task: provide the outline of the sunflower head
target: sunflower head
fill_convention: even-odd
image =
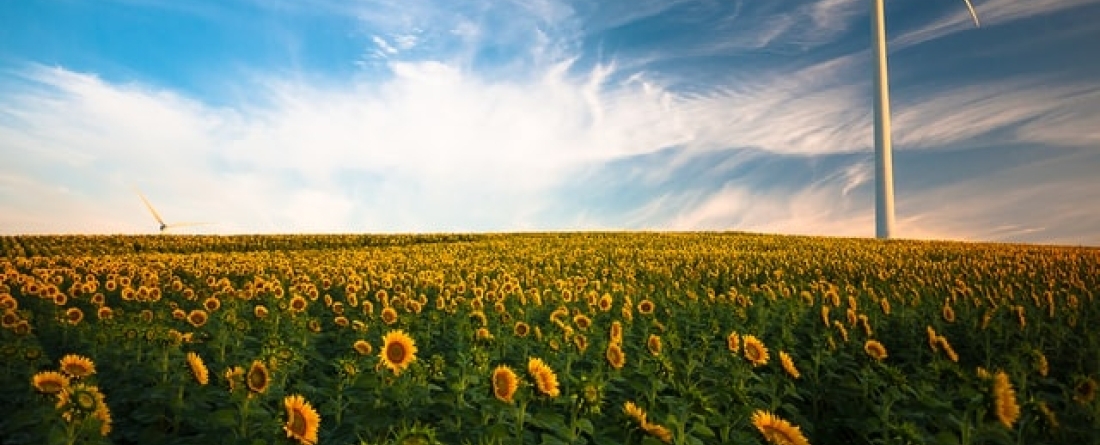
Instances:
[[[492,384],[494,396],[499,400],[506,403],[513,403],[513,397],[518,388],[518,378],[514,371],[506,365],[499,365],[494,370],[492,374]]]
[[[254,360],[245,378],[249,390],[255,393],[264,393],[270,384],[270,373],[265,363],[259,360]]]
[[[659,336],[651,333],[647,340],[647,348],[652,355],[656,356],[660,355],[662,348],[661,336]]]
[[[784,351],[779,352],[779,357],[781,365],[787,374],[796,379],[800,378],[800,373],[795,366],[793,360],[789,354]]]
[[[868,340],[865,342],[864,349],[865,353],[875,360],[877,361],[881,361],[887,358],[887,352],[885,347],[879,342],[875,340]]]
[[[238,389],[244,387],[244,379],[245,373],[243,368],[239,366],[235,366],[225,370],[224,376],[228,384],[229,390],[230,392],[234,392]]]
[[[625,364],[625,355],[618,343],[610,343],[607,348],[605,354],[608,363],[615,369],[622,369]]]
[[[35,374],[32,378],[32,384],[38,392],[45,394],[57,394],[70,386],[70,379],[66,375],[53,371],[45,371]]]
[[[727,346],[730,352],[735,353],[735,354],[740,352],[740,335],[736,332],[731,332],[727,337]]]
[[[354,350],[361,355],[369,355],[372,351],[372,347],[370,343],[364,340],[358,340],[354,342],[353,347]]]
[[[994,412],[1001,424],[1010,429],[1020,416],[1020,408],[1016,398],[1016,394],[1006,373],[1002,371],[998,371],[993,378],[993,384]]]
[[[217,311],[221,306],[221,302],[216,296],[212,296],[204,300],[203,305],[206,311],[211,312]]]
[[[316,410],[300,395],[293,395],[284,397],[284,404],[287,414],[287,419],[284,425],[284,429],[287,433],[287,437],[295,440],[304,445],[313,445],[317,443],[318,439],[318,432],[320,421],[320,417]]]
[[[77,325],[82,321],[84,317],[84,313],[78,308],[74,307],[70,307],[65,311],[64,316],[64,321],[71,325]]]
[[[521,337],[525,337],[530,333],[530,328],[528,324],[521,321],[519,321],[514,324],[513,332],[516,336]]]
[[[672,441],[672,432],[667,428],[661,425],[654,423],[647,423],[642,426],[643,431],[662,442],[669,445]]]
[[[293,313],[302,313],[307,309],[308,305],[308,301],[303,297],[299,295],[296,295],[290,299],[289,306],[289,310]]]
[[[202,326],[206,323],[208,319],[208,315],[206,311],[201,309],[196,309],[187,314],[187,320],[192,326],[197,328]]]
[[[71,421],[75,417],[84,418],[101,410],[106,410],[105,398],[96,386],[79,383],[66,387],[58,393],[58,399],[56,405],[57,409],[61,410],[64,418]]]
[[[1090,403],[1095,399],[1098,387],[1099,386],[1096,381],[1092,377],[1088,377],[1076,385],[1074,392],[1074,400],[1078,403],[1084,405]]]
[[[752,423],[763,436],[767,442],[773,445],[809,445],[808,441],[799,428],[767,411],[757,410],[752,417]]]
[[[742,339],[744,342],[744,355],[752,364],[755,367],[763,366],[767,364],[769,360],[769,352],[764,343],[754,336],[750,335],[746,335]]]
[[[528,372],[533,378],[540,393],[553,398],[558,397],[560,393],[559,383],[556,374],[545,362],[538,358],[530,358],[528,362]]]
[[[591,319],[586,316],[582,314],[579,314],[573,317],[574,325],[579,329],[583,331],[587,330],[591,325]]]
[[[638,303],[637,308],[639,313],[643,315],[650,315],[654,312],[655,306],[651,300],[647,299],[643,299]]]
[[[207,385],[209,382],[209,372],[204,362],[200,356],[194,352],[188,352],[187,356],[186,356],[188,364],[195,379],[201,385]]]
[[[391,307],[386,307],[382,310],[381,317],[383,322],[388,325],[392,325],[397,321],[398,317],[396,310]]]
[[[623,411],[625,415],[639,426],[639,427],[647,423],[647,415],[644,409],[640,408],[633,401],[625,401],[623,407]]]
[[[401,330],[395,330],[387,333],[382,340],[383,344],[380,354],[383,366],[387,367],[395,374],[399,374],[409,366],[416,358],[417,348],[413,339]]]
[[[60,361],[60,370],[71,377],[77,379],[87,377],[95,373],[95,366],[91,359],[80,355],[70,354],[63,357]]]

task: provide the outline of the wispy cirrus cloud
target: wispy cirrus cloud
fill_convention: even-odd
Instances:
[[[973,0],[982,27],[990,27],[1028,19],[1032,19],[1082,8],[1090,7],[1100,4],[1099,0],[1036,0],[1023,2],[1011,0]],[[901,34],[890,40],[891,48],[898,49],[926,42],[966,30],[974,28],[970,14],[960,0],[959,7],[920,27]]]

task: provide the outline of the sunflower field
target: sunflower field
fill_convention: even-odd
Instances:
[[[0,236],[0,444],[773,444],[1100,444],[1100,301],[1100,249],[1073,247],[772,236],[736,233],[632,233],[620,232],[451,235],[213,236]]]

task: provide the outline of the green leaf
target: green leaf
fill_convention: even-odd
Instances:
[[[580,418],[576,423],[577,429],[580,431],[593,436],[595,430],[594,426],[590,420],[586,418]]]
[[[715,438],[716,436],[714,431],[704,424],[700,423],[695,423],[690,431],[694,435],[709,438]]]

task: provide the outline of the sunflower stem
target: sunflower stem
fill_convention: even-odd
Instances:
[[[241,419],[239,427],[240,431],[240,438],[248,438],[248,424],[250,408],[250,404],[251,396],[247,394],[244,398],[241,404],[241,408],[240,412],[241,416],[240,419]]]
[[[525,399],[516,409],[516,423],[515,428],[517,443],[523,443],[524,420],[526,408],[529,401]]]

